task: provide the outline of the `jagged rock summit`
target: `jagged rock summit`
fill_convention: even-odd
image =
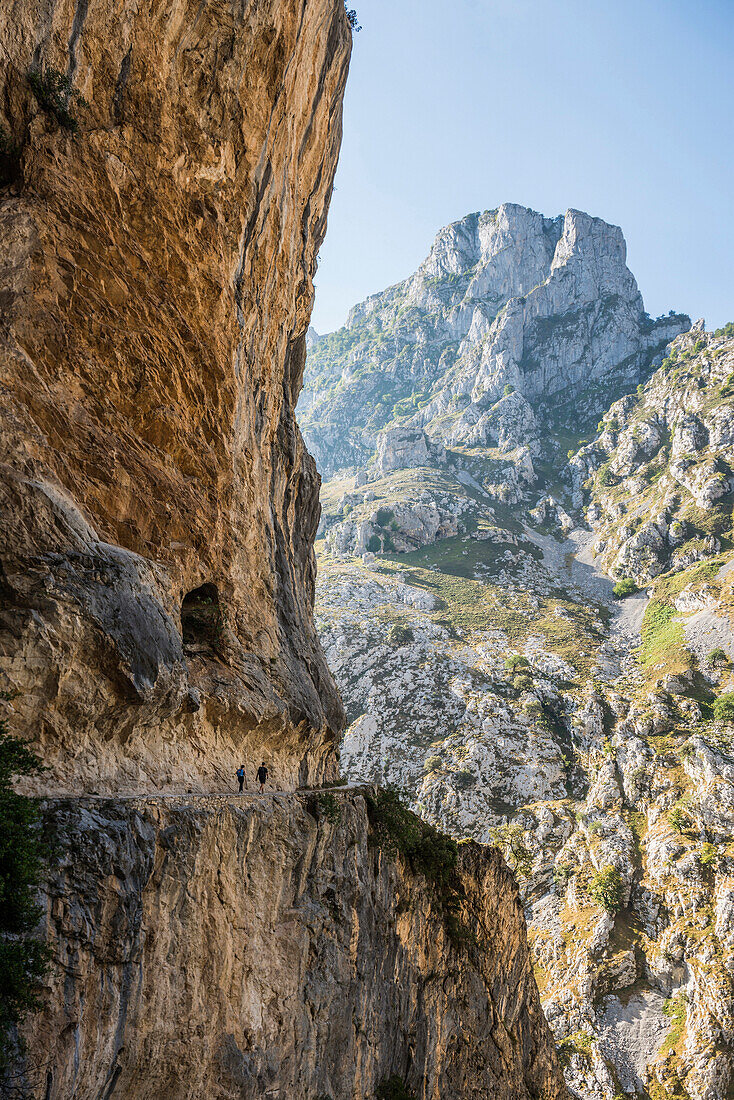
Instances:
[[[377,432],[396,423],[425,428],[430,437],[448,444],[512,447],[538,439],[529,426],[573,411],[581,399],[597,414],[608,406],[612,388],[636,385],[644,368],[668,342],[691,325],[688,317],[676,313],[653,321],[646,313],[637,283],[626,265],[626,248],[621,229],[574,209],[552,219],[516,204],[502,204],[498,209],[469,215],[439,231],[428,256],[413,276],[354,307],[343,330],[311,340],[298,420],[322,473],[363,465],[374,451]]]

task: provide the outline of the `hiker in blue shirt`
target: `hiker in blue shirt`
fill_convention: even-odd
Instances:
[[[245,778],[245,769],[244,765],[240,765],[236,772],[236,774],[239,784],[239,793],[243,793],[243,790]]]

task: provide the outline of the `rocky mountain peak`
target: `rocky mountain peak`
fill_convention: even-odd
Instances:
[[[581,401],[590,420],[608,406],[610,398],[640,381],[654,356],[674,337],[691,326],[689,317],[677,313],[653,321],[646,312],[638,286],[626,263],[626,247],[621,228],[572,208],[554,219],[508,202],[494,210],[471,214],[439,230],[428,255],[413,276],[355,306],[344,328],[321,339],[310,348],[300,418],[306,438],[324,473],[364,464],[375,450],[377,433],[394,424],[421,428],[437,442],[464,445],[499,444],[500,435],[514,440],[514,433],[498,430],[497,402],[514,390],[529,404],[529,414],[546,422],[560,412],[575,416]]]

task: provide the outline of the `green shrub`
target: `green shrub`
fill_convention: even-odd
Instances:
[[[440,769],[443,765],[441,757],[437,755],[431,755],[424,760],[423,769],[425,773],[431,773]]]
[[[727,664],[728,660],[726,652],[720,647],[715,647],[707,653],[706,664],[712,667],[719,667]]]
[[[340,821],[342,812],[341,804],[338,799],[333,793],[326,792],[317,794],[313,799],[312,807],[331,824],[336,824]]]
[[[611,471],[611,459],[601,465],[598,469],[597,474],[597,481],[600,486],[605,487],[612,485],[614,481],[614,477]]]
[[[703,867],[708,867],[714,864],[717,858],[717,851],[715,845],[709,842],[704,842],[699,849],[699,861]]]
[[[718,697],[712,704],[712,708],[714,716],[718,721],[723,721],[729,723],[734,723],[734,692],[727,692]]]
[[[393,623],[388,631],[387,639],[390,644],[397,647],[411,642],[414,638],[414,632],[410,626],[399,623]]]
[[[621,599],[634,594],[640,591],[639,587],[633,579],[629,578],[624,578],[616,583],[613,588],[613,593],[616,598]]]
[[[570,865],[564,864],[559,864],[554,867],[553,874],[553,879],[555,884],[560,887],[565,887],[572,875],[573,869]]]
[[[413,813],[402,803],[399,793],[393,789],[388,788],[366,796],[374,842],[391,854],[400,854],[409,864],[414,871],[423,875],[439,887],[448,887],[457,863],[458,853],[456,842],[443,834]]]
[[[594,902],[611,913],[618,911],[622,904],[624,889],[622,878],[618,869],[611,865],[607,865],[600,871],[593,875],[589,887],[589,895]]]
[[[504,396],[508,396],[515,392],[515,387],[508,383],[504,385],[503,392]]]
[[[492,843],[501,850],[506,861],[515,874],[520,874],[526,877],[530,875],[533,861],[532,853],[525,842],[525,831],[520,821],[513,821],[504,824],[492,830],[490,834]]]
[[[513,678],[513,688],[519,692],[527,692],[531,691],[534,685],[531,677],[524,675],[518,675]]]
[[[680,800],[672,806],[667,815],[667,820],[670,827],[676,834],[681,834],[692,824],[690,815],[684,802]]]
[[[529,667],[529,660],[525,657],[515,653],[506,659],[504,665],[505,669],[512,672],[518,668],[525,668]]]
[[[39,67],[31,70],[28,75],[29,84],[40,107],[48,113],[53,115],[62,127],[76,133],[80,128],[74,113],[75,109],[88,106],[82,95],[73,88],[71,78],[51,67]]]
[[[12,786],[15,777],[37,775],[44,770],[41,761],[27,746],[9,734],[6,719],[0,719],[0,1075],[6,1069],[13,1050],[13,1034],[28,1012],[38,1007],[41,982],[48,964],[48,948],[33,934],[41,913],[35,897],[43,866],[45,851],[37,800],[16,794]]]
[[[396,1075],[393,1075],[388,1079],[383,1080],[377,1087],[375,1093],[375,1100],[415,1100],[414,1094],[408,1092],[404,1079]]]
[[[380,553],[382,549],[382,542],[380,538],[377,534],[372,534],[367,542],[367,550],[373,553]]]
[[[394,512],[391,508],[381,507],[376,511],[376,522],[378,526],[383,527],[387,526],[394,517]]]

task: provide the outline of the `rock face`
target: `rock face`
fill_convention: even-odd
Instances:
[[[459,875],[464,895],[460,919],[471,924],[473,942],[454,945],[428,885],[370,845],[364,798],[354,792],[331,795],[339,810],[326,816],[319,796],[136,801],[82,800],[51,802],[46,811],[64,845],[46,890],[51,940],[58,960],[52,993],[34,1023],[31,1045],[47,1050],[42,1071],[29,1070],[25,1081],[33,1098],[92,1100],[102,1096],[208,1098],[280,1096],[292,1100],[362,1100],[392,1074],[403,1078],[412,1094],[432,1100],[463,1100],[494,1095],[500,1100],[563,1100],[566,1093],[535,988],[517,889],[498,852],[467,845],[460,848]]]
[[[314,567],[311,545],[318,518],[318,477],[293,419],[304,363],[315,259],[323,233],[341,133],[341,104],[351,36],[341,0],[261,0],[233,9],[184,3],[48,5],[43,9],[21,0],[0,12],[2,126],[18,147],[14,178],[0,189],[0,365],[3,393],[0,427],[2,475],[0,654],[7,687],[18,690],[17,729],[32,738],[52,771],[46,789],[134,790],[222,784],[242,757],[255,765],[266,752],[277,783],[287,785],[334,773],[334,739],[343,715],[312,626]],[[42,93],[54,71],[87,101],[62,93],[56,112]]]
[[[504,204],[496,210],[470,215],[440,231],[424,263],[412,277],[354,307],[343,330],[314,340],[309,352],[300,417],[307,442],[324,474],[363,464],[374,449],[376,432],[395,422],[425,429],[431,438],[451,444],[513,446],[533,443],[537,437],[536,414],[546,421],[570,416],[583,394],[597,414],[608,406],[613,389],[636,384],[654,353],[691,324],[686,316],[673,315],[653,321],[646,315],[636,281],[626,266],[626,249],[621,229],[573,209],[553,220],[515,204]]]
[[[681,569],[720,550],[721,538],[731,527],[731,504],[734,485],[734,339],[696,329],[674,341],[649,385],[613,404],[600,423],[597,437],[578,451],[571,463],[579,500],[585,482],[590,486],[589,518],[597,535],[596,550],[613,576],[632,578],[642,585],[668,569]]]

